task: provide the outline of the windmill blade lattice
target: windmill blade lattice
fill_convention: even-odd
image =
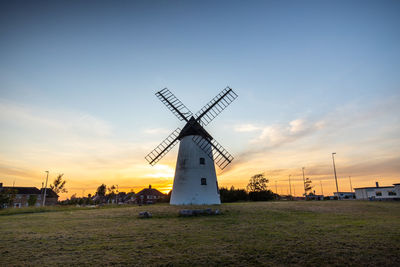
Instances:
[[[181,130],[182,129],[178,128],[170,134],[167,138],[152,151],[144,158],[153,166],[154,165],[166,155],[178,142],[178,137]]]
[[[193,114],[192,113],[175,95],[166,88],[165,88],[160,91],[156,93],[156,95],[171,111],[178,119],[182,121],[183,120],[188,121]]]
[[[229,87],[227,87],[223,90],[207,104],[199,111],[196,114],[196,119],[202,126],[206,126],[207,125],[216,117],[231,103],[237,98],[237,94]]]
[[[200,136],[196,135],[197,136],[193,136],[192,140],[218,165],[221,169],[224,169],[227,165],[231,163],[233,159],[234,159],[232,155],[221,146],[215,139],[209,140]]]

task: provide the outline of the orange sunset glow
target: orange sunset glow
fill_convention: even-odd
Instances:
[[[400,0],[112,0],[0,0],[0,266],[316,266],[399,266],[400,259]]]
[[[0,61],[0,182],[7,186],[41,187],[49,170],[49,184],[59,174],[65,174],[67,193],[62,193],[60,199],[95,193],[99,184],[118,185],[119,191],[138,191],[151,185],[166,194],[172,188],[179,143],[153,167],[149,165],[144,157],[178,127],[184,126],[154,94],[167,86],[194,115],[228,85],[239,97],[205,128],[235,159],[223,171],[216,167],[219,186],[245,188],[251,175],[264,172],[269,181],[269,189],[280,194],[289,193],[288,178],[291,174],[293,190],[298,197],[303,194],[302,167],[316,192],[330,195],[336,190],[331,155],[335,152],[339,191],[349,191],[356,187],[373,186],[377,180],[382,186],[400,182],[400,86],[397,24],[392,24],[385,13],[377,13],[371,18],[342,9],[334,20],[314,20],[318,11],[301,17],[301,21],[294,20],[296,8],[286,9],[271,3],[274,9],[265,6],[254,16],[233,5],[234,13],[248,16],[241,22],[220,18],[222,5],[216,9],[212,20],[204,21],[205,14],[183,11],[192,4],[156,5],[148,9],[137,3],[138,7],[123,9],[114,14],[100,4],[98,13],[67,5],[64,15],[56,16],[57,12],[63,13],[64,8],[35,9],[33,13],[21,13],[11,4],[1,24]]]

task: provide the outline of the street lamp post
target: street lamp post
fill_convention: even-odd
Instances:
[[[338,187],[337,177],[335,163],[334,154],[335,156],[336,152],[333,152],[332,155],[333,164],[334,172],[336,186],[338,199],[340,199]]]
[[[321,194],[324,195],[323,190],[322,181],[320,181],[321,190]]]
[[[44,190],[44,194],[43,199],[42,206],[45,206],[46,194],[46,192],[48,180],[49,171],[45,171],[47,174],[45,186]]]
[[[350,192],[353,192],[352,184],[351,180],[351,176],[349,176],[350,186],[350,190],[351,188]]]

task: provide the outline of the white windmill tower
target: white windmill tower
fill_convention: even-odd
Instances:
[[[153,166],[165,155],[180,141],[180,143],[170,204],[175,205],[198,204],[220,204],[220,198],[216,173],[214,163],[223,169],[234,159],[203,127],[207,125],[232,102],[236,99],[237,95],[231,88],[227,87],[199,111],[193,116],[192,112],[166,88],[156,93],[156,95],[172,112],[180,121],[186,121],[186,124],[182,130],[178,128],[174,131],[159,145],[144,158]]]

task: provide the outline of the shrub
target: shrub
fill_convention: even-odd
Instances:
[[[236,189],[232,186],[228,191],[228,188],[223,187],[219,189],[220,193],[221,202],[225,203],[228,202],[245,201],[249,199],[248,197],[248,193],[243,189]]]
[[[37,196],[35,195],[30,195],[28,201],[28,205],[30,206],[34,206],[36,204],[37,200]]]
[[[260,191],[254,192],[249,192],[249,199],[253,201],[265,201],[272,200],[275,198],[275,194],[270,190],[264,190]]]

